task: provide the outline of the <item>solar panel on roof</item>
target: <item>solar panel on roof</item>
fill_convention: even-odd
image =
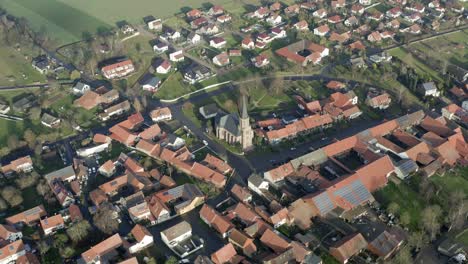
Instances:
[[[313,199],[319,210],[322,215],[324,215],[328,213],[333,210],[334,206],[334,205],[330,198],[326,192],[323,193],[319,195],[314,198]]]
[[[354,206],[357,206],[370,199],[371,195],[370,193],[362,183],[359,179],[341,188],[334,192],[334,195],[341,197],[350,203]]]
[[[30,215],[39,213],[41,209],[38,207],[34,207],[36,208],[32,208],[24,212],[25,215]]]

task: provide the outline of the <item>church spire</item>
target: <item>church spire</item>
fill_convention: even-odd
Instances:
[[[249,118],[247,110],[247,99],[246,95],[242,95],[242,103],[241,108],[242,106],[241,114],[241,118],[243,119],[247,119]]]

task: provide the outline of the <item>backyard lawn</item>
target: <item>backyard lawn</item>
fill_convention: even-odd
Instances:
[[[420,228],[421,220],[421,213],[424,208],[424,203],[419,195],[406,184],[402,183],[397,185],[391,181],[387,186],[373,194],[378,202],[380,202],[386,208],[390,203],[394,202],[400,206],[400,211],[399,215],[404,213],[408,213],[410,217],[410,229],[416,230]]]
[[[162,84],[160,88],[156,94],[155,92],[155,97],[159,98],[160,99],[173,99],[185,94],[186,94],[192,91],[191,86],[186,83],[183,82],[183,77],[181,73],[180,72],[176,72],[176,73],[171,74]]]
[[[456,191],[460,191],[468,195],[468,167],[462,168],[464,167],[455,168],[452,172],[448,172],[443,175],[439,174],[434,175],[430,179],[437,187],[439,191],[437,193],[437,199],[442,206],[448,203],[450,194]]]
[[[464,230],[464,231],[457,235],[455,238],[456,241],[463,244],[463,245],[468,246],[468,230]]]

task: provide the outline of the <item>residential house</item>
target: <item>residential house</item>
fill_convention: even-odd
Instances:
[[[71,192],[68,190],[60,179],[53,179],[49,184],[52,191],[56,197],[61,206],[65,208],[69,206],[71,204],[75,202],[75,200]]]
[[[275,253],[280,254],[284,252],[290,248],[290,243],[284,238],[277,233],[277,231],[274,231],[270,229],[266,229],[262,236],[261,235],[260,241],[266,246],[275,252]]]
[[[32,59],[32,67],[38,71],[42,74],[47,74],[50,69],[51,69],[49,57],[46,55],[40,55]]]
[[[261,54],[252,59],[252,61],[255,67],[260,68],[262,68],[266,66],[270,63],[270,61],[266,55],[262,54]]]
[[[170,61],[175,62],[179,62],[184,60],[184,55],[183,50],[177,50],[179,51],[175,51],[169,54],[169,57]]]
[[[44,205],[38,205],[40,206],[37,206],[9,217],[5,219],[7,224],[12,225],[16,227],[18,226],[22,226],[23,224],[30,225],[31,225],[39,221],[41,217],[48,215],[43,206]]]
[[[271,35],[272,35],[274,39],[278,39],[285,38],[287,35],[285,30],[279,27],[275,27],[271,29]]]
[[[163,108],[158,108],[152,111],[151,110],[150,116],[153,122],[169,121],[172,120],[172,115],[171,110],[167,107],[161,107]]]
[[[26,254],[25,246],[22,240],[18,240],[7,245],[3,245],[0,249],[0,264],[21,263],[18,260],[23,256]]]
[[[149,74],[145,74],[139,81],[139,83],[143,90],[151,92],[156,92],[161,84],[161,80],[157,77],[153,75]]]
[[[9,105],[7,104],[9,103],[3,102],[0,101],[0,114],[4,114],[3,115],[7,114],[10,110],[11,109]]]
[[[243,254],[249,257],[250,257],[257,252],[257,248],[255,244],[253,239],[249,237],[243,232],[240,231],[236,229],[234,229],[230,232],[229,237],[229,242],[236,248],[237,248],[242,251]]]
[[[302,20],[298,22],[293,25],[294,28],[299,31],[307,31],[309,30],[309,26],[307,22],[308,21]],[[314,31],[315,33],[315,30]]]
[[[372,89],[374,90],[369,90],[366,100],[366,104],[375,109],[379,109],[381,110],[386,109],[390,106],[391,102],[392,101],[390,95],[386,92],[379,93],[376,89]]]
[[[156,68],[156,72],[160,74],[166,74],[170,72],[171,68],[172,67],[170,62],[167,60],[162,60],[162,61]]]
[[[321,18],[325,18],[328,14],[326,10],[322,8],[320,9],[319,9],[313,12],[312,14],[314,17]]]
[[[424,96],[429,96],[438,97],[440,96],[440,92],[434,82],[425,82],[427,83],[422,83],[422,84],[418,86],[418,91]]]
[[[192,44],[197,44],[201,42],[201,40],[202,40],[200,35],[194,32],[192,32],[187,36],[187,40]]]
[[[218,34],[220,30],[218,26],[216,24],[212,23],[208,24],[209,25],[204,26],[197,30],[197,33],[204,35],[209,35],[207,36]]]
[[[227,52],[223,52],[219,54],[215,56],[214,56],[212,60],[214,64],[221,67],[224,66],[228,65],[230,62],[229,56]]]
[[[134,72],[135,70],[133,63],[131,60],[123,60],[103,67],[101,70],[105,78],[109,79],[113,79],[125,77]]]
[[[213,74],[209,68],[200,64],[192,64],[184,69],[183,72],[184,76],[184,80],[191,84],[196,84],[194,83],[200,82],[209,78],[213,76]]]
[[[260,195],[262,195],[263,191],[265,191],[269,189],[269,183],[260,176],[256,174],[254,174],[248,178],[248,188],[256,193]]]
[[[341,263],[347,263],[352,256],[357,255],[361,251],[367,247],[367,243],[364,237],[359,233],[351,235],[345,237],[339,241],[334,245],[330,247],[329,252],[333,257]]]
[[[454,120],[456,122],[463,124],[468,125],[468,111],[459,106],[455,104],[451,104],[441,109],[443,110],[441,110],[443,116],[450,120]]]
[[[157,43],[153,45],[153,49],[155,52],[162,53],[169,50],[169,46],[166,43],[162,42],[157,42]]]
[[[10,243],[15,241],[18,240],[22,239],[23,236],[21,231],[18,231],[14,226],[10,225],[6,225],[0,224],[0,240],[2,240],[10,242]]]
[[[59,214],[53,216],[44,218],[45,219],[40,220],[41,227],[43,231],[46,236],[54,233],[58,230],[65,228],[65,225],[63,217]]]
[[[170,219],[171,215],[170,214],[170,210],[162,200],[155,195],[152,195],[146,199],[146,203],[148,207],[151,214],[150,220],[152,224],[160,223]],[[164,177],[160,179],[162,180]]]
[[[234,247],[231,243],[228,243],[228,244],[224,246],[217,251],[211,255],[211,260],[216,264],[222,264],[237,263],[240,261],[236,260],[239,257]]]
[[[357,4],[353,4],[355,5],[352,5],[351,9],[351,13],[357,15],[362,15],[364,13],[365,9],[362,5]]]
[[[227,42],[222,38],[220,37],[215,37],[210,40],[210,46],[215,48],[220,49],[225,47]]]
[[[61,119],[53,116],[47,113],[44,113],[41,118],[41,124],[49,128],[56,128],[60,125],[61,121]]]
[[[75,170],[74,170],[72,165],[60,169],[52,172],[51,172],[43,176],[49,183],[53,182],[53,180],[57,179],[62,181],[65,182],[70,182],[76,179],[76,175]]]
[[[194,209],[205,202],[205,196],[195,185],[191,184],[185,184],[170,189],[161,191],[155,194],[164,204],[170,203],[173,207],[175,211],[178,215],[184,214]]]
[[[72,88],[72,92],[76,95],[82,95],[86,92],[90,90],[92,90],[91,89],[90,85],[81,81],[78,81]]]
[[[17,159],[12,161],[8,164],[2,166],[1,169],[4,174],[8,176],[12,174],[13,173],[26,173],[30,172],[34,169],[32,160],[30,156],[29,155]]]
[[[259,8],[255,11],[254,12],[252,15],[253,19],[254,18],[262,19],[266,17],[270,14],[270,10],[268,8],[264,7],[261,7]]]
[[[194,9],[190,10],[190,11],[186,13],[187,18],[191,20],[194,19],[201,17],[202,13],[200,10],[196,9]]]
[[[177,251],[174,251],[174,248],[181,247],[180,245],[187,241],[191,241],[192,235],[192,229],[190,223],[183,221],[169,228],[164,230],[160,233],[162,241],[172,250],[178,254],[180,257],[184,257],[196,250],[196,249],[189,252],[181,250]]]
[[[162,30],[162,21],[161,19],[157,19],[152,16],[145,20],[146,26],[147,24],[148,29],[153,30],[158,30],[156,31]]]
[[[282,23],[282,17],[278,14],[274,14],[270,16],[266,19],[266,22],[272,26],[276,26]]]
[[[348,27],[353,27],[359,25],[359,20],[354,16],[352,16],[348,18],[344,21],[344,25]]]
[[[253,40],[249,37],[247,37],[242,40],[242,44],[241,44],[243,49],[253,49],[255,48],[255,44]]]
[[[204,204],[200,211],[200,218],[209,226],[214,229],[219,233],[221,234],[223,238],[226,238],[229,234],[229,233],[234,227],[228,219],[220,214],[214,209],[208,205]]]
[[[248,189],[237,184],[234,184],[230,191],[235,198],[244,203],[250,203],[252,200],[252,195]]]
[[[314,35],[317,35],[322,37],[326,36],[329,32],[330,30],[327,24],[323,24],[325,25],[322,25],[314,29]]]
[[[123,246],[124,241],[119,234],[115,234],[109,237],[81,254],[82,259],[84,263],[89,264],[96,264],[105,263],[114,258],[118,254],[116,250]]]
[[[391,230],[389,231],[385,230],[368,244],[367,249],[384,260],[389,259],[400,247],[404,241],[402,236]]]
[[[222,24],[226,23],[232,20],[232,17],[228,14],[224,15],[222,15],[217,17],[216,21]]]
[[[204,165],[205,164],[209,167],[223,174],[227,174],[233,171],[232,167],[231,167],[224,161],[212,155],[209,154],[208,153],[203,161]]]
[[[144,226],[137,224],[131,231],[131,233],[136,242],[130,245],[129,250],[130,254],[134,254],[152,245],[153,245],[154,241],[153,236]]]

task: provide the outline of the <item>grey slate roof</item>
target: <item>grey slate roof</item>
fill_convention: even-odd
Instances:
[[[248,182],[252,184],[257,187],[261,185],[260,184],[264,181],[262,177],[260,175],[254,174],[248,178]]]
[[[51,124],[59,119],[47,113],[44,113],[41,118],[41,122],[43,122],[47,124]]]
[[[183,221],[179,223],[161,232],[161,233],[165,235],[168,240],[171,241],[184,234],[189,231],[191,231],[191,227],[189,223],[185,221]]]
[[[237,113],[232,113],[227,115],[226,115],[219,118],[216,123],[216,126],[219,127],[223,128],[230,133],[235,136],[239,136],[242,134],[241,133],[239,125],[239,117]]]
[[[139,82],[140,85],[149,85],[153,87],[156,87],[160,81],[161,80],[157,77],[153,75],[149,74],[145,75]]]
[[[52,182],[52,180],[57,179],[58,179],[62,180],[72,176],[75,175],[75,172],[72,165],[63,168],[45,175],[46,176],[44,176],[49,183]]]
[[[213,104],[210,104],[200,107],[199,110],[200,113],[205,119],[214,117],[218,114],[219,110],[219,109],[215,103],[211,103]]]

